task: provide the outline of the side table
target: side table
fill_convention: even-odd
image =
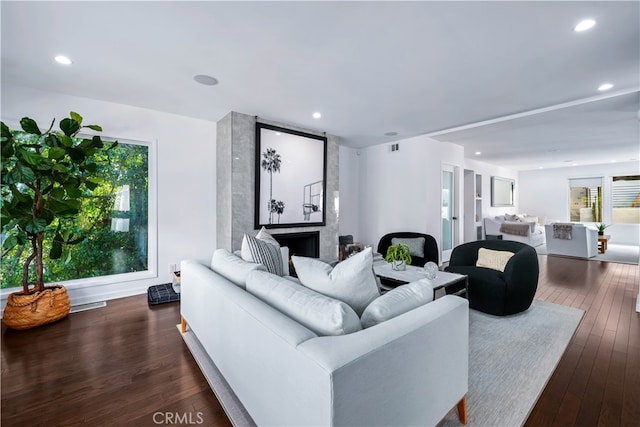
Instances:
[[[605,253],[607,248],[607,244],[611,237],[610,235],[598,235],[598,247],[599,253],[603,254]]]

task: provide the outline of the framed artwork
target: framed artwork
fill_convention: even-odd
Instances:
[[[496,207],[505,207],[514,206],[514,192],[515,182],[513,179],[497,177],[498,176],[491,176],[491,206]]]
[[[327,137],[292,130],[262,123],[256,123],[256,139],[255,228],[284,228],[325,225]]]

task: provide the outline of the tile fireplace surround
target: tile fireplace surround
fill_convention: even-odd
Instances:
[[[217,123],[216,172],[217,247],[227,249],[231,251],[240,248],[244,233],[255,235],[257,231],[254,227],[255,155],[255,131],[256,117],[231,111]],[[269,229],[269,233],[274,235],[292,233],[318,232],[320,237],[319,250],[319,257],[328,260],[337,259],[338,241],[338,219],[335,211],[333,194],[337,194],[339,179],[339,157],[338,138],[332,135],[327,135],[326,226],[282,228]],[[261,122],[314,134],[320,133],[276,122],[257,119]]]

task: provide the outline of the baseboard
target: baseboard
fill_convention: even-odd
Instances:
[[[180,332],[183,339],[215,395],[231,422],[235,426],[245,426],[250,427],[257,426],[222,375],[215,364],[208,355],[200,342],[191,330],[187,329],[185,333]],[[181,331],[181,325],[177,324],[178,331]]]
[[[107,305],[106,301],[101,301],[97,302],[84,304],[74,305],[71,308],[70,313],[75,313],[79,312],[93,309],[106,307]]]

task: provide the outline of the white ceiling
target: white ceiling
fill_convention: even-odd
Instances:
[[[558,2],[108,2],[1,2],[2,85],[23,86],[137,106],[216,121],[232,110],[338,135],[345,146],[364,147],[423,134],[464,146],[468,157],[517,169],[565,166],[569,163],[589,164],[639,159],[640,2]],[[521,114],[513,119],[441,134],[445,130],[540,109],[540,114]],[[598,22],[592,30],[580,34],[571,30],[578,21],[589,16]],[[192,81],[195,74],[208,74],[220,80],[218,86],[203,86]],[[63,68],[51,59],[57,54],[67,54],[75,64]],[[604,96],[596,88],[606,80],[616,86]],[[316,110],[322,113],[321,120],[310,117]],[[397,132],[398,136],[385,136],[385,132]]]

